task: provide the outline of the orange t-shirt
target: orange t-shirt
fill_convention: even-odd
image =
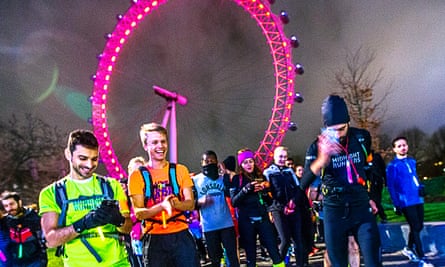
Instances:
[[[169,165],[167,164],[163,169],[153,169],[147,166],[146,166],[150,173],[152,184],[152,200],[156,203],[161,202],[165,196],[172,193],[171,187],[169,184]],[[149,220],[145,220],[144,233],[157,234],[166,234],[175,233],[183,230],[188,229],[188,225],[185,221],[185,216],[181,215],[175,220],[167,221],[167,228],[163,227],[162,223],[153,222]],[[128,181],[128,190],[129,196],[140,195],[145,195],[145,183],[141,171],[134,171],[131,175]],[[190,188],[194,185],[189,174],[188,168],[181,164],[176,164],[176,178],[179,187],[180,199],[183,199],[182,190],[185,188]],[[158,221],[162,221],[162,212],[152,218]],[[175,210],[172,215],[173,217],[182,211]],[[165,215],[167,220],[170,218],[167,213]]]

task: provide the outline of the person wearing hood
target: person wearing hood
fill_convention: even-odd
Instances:
[[[308,264],[308,254],[311,248],[308,241],[303,236],[303,225],[308,225],[306,222],[311,219],[309,211],[310,206],[307,198],[303,190],[299,187],[300,183],[294,171],[291,167],[286,166],[286,161],[288,158],[288,149],[283,146],[277,146],[274,151],[274,162],[268,168],[264,170],[264,175],[270,183],[273,202],[269,209],[271,213],[279,236],[280,242],[279,248],[281,256],[284,258],[288,252],[291,240],[293,241],[297,266],[303,266]],[[305,231],[311,231],[311,229],[305,229]]]
[[[367,176],[366,172],[369,167],[369,160],[368,155],[371,149],[371,136],[367,130],[351,127],[349,113],[344,99],[337,95],[330,95],[324,100],[321,108],[324,128],[322,132],[315,141],[311,144],[306,153],[305,169],[301,183],[301,188],[306,189],[320,175],[322,184],[325,237],[326,245],[331,263],[333,267],[348,267],[348,236],[352,234],[359,245],[362,253],[365,266],[371,267],[382,266],[380,238],[375,216],[377,209],[375,204],[368,195],[368,189],[366,185]]]
[[[229,207],[226,201],[226,197],[229,193],[224,183],[223,173],[219,169],[217,156],[214,151],[209,150],[203,153],[201,161],[201,168],[202,172],[196,175],[192,178],[196,189],[196,207],[199,211],[203,231],[207,245],[207,250],[211,263],[211,267],[219,267],[223,253],[223,248],[225,249],[227,266],[234,267],[240,266],[237,250],[236,232]]]

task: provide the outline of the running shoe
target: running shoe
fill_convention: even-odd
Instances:
[[[407,257],[412,262],[418,262],[419,260],[415,253],[409,248],[407,247],[403,247],[405,248],[401,251],[403,255]]]
[[[424,260],[420,260],[419,263],[419,265],[417,266],[422,267],[434,267],[434,265]]]

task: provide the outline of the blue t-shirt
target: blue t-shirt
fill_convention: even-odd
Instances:
[[[226,228],[230,227],[234,225],[232,218],[225,196],[225,188],[223,180],[223,176],[218,177],[215,181],[201,173],[200,173],[193,177],[193,179],[197,193],[197,197],[198,199],[205,196],[212,198],[212,203],[208,205],[203,206],[199,208],[200,215],[203,232],[207,232]]]

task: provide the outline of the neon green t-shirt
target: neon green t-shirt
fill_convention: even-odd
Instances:
[[[66,243],[64,247],[64,252],[63,259],[65,267],[102,266],[130,266],[127,257],[125,246],[123,242],[116,238],[106,237],[108,233],[117,233],[117,227],[111,224],[107,224],[103,226],[86,230],[80,235],[89,234],[94,237],[87,237],[86,240],[103,260],[99,263],[93,255],[82,242],[80,238],[76,238]],[[93,177],[84,181],[73,180],[68,177],[62,178],[66,180],[66,186],[67,198],[71,201],[68,208],[66,218],[66,225],[70,225],[84,216],[91,210],[97,208],[103,200],[100,182],[95,174]],[[47,212],[55,212],[60,215],[61,211],[61,207],[57,204],[55,196],[55,186],[54,183],[41,190],[39,198],[39,214],[41,215]],[[119,201],[121,213],[129,213],[127,198],[120,183],[115,179],[111,178],[107,178],[114,193],[114,199]],[[91,196],[97,196],[92,199]]]

